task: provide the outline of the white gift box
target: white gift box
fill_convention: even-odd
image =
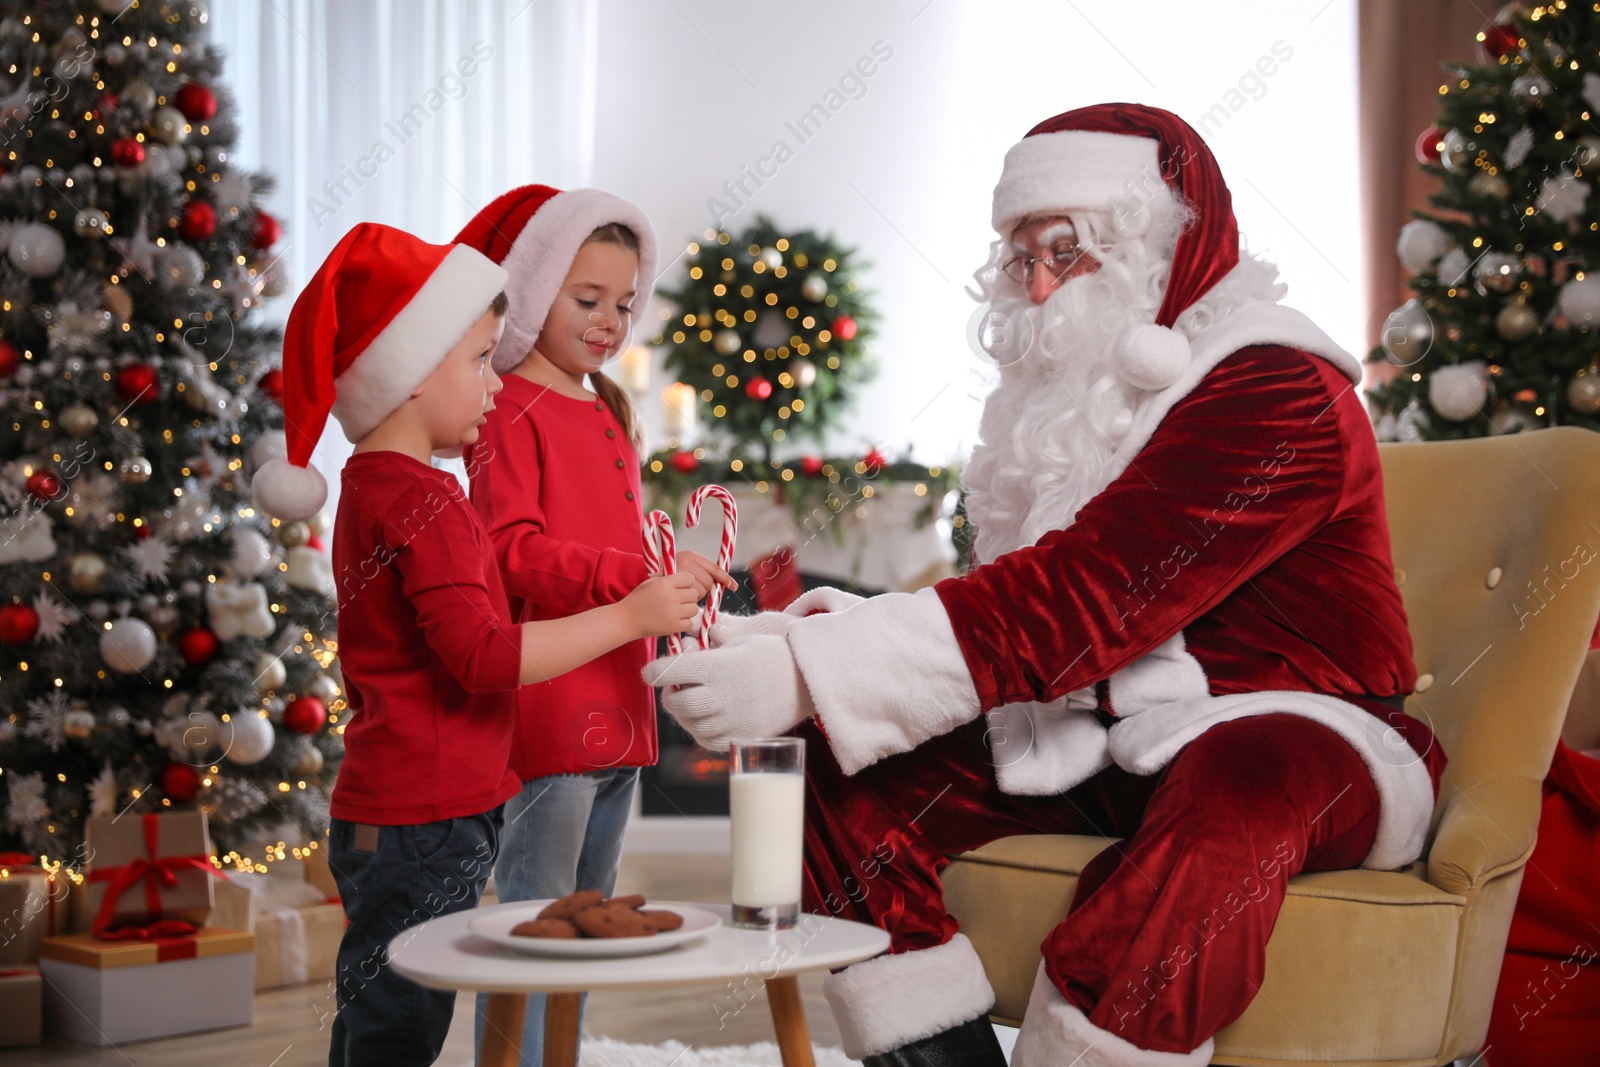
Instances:
[[[44,1015],[46,1032],[97,1046],[252,1024],[254,997],[254,934],[206,927],[191,938],[152,942],[137,941],[107,942],[85,933],[41,939],[39,967],[44,981]]]

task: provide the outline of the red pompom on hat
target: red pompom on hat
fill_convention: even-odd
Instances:
[[[507,272],[470,246],[430,244],[396,228],[361,222],[342,238],[297,298],[285,330],[282,386],[287,458],[265,462],[251,481],[254,502],[278,520],[303,520],[315,514],[326,500],[326,483],[309,462],[330,414],[339,421],[347,439],[357,443],[404,403],[486,311],[507,283]]]
[[[1150,183],[1159,180],[1197,216],[1178,238],[1163,300],[1154,324],[1134,328],[1118,342],[1117,357],[1123,377],[1139,388],[1156,391],[1175,383],[1192,358],[1187,338],[1171,328],[1179,317],[1239,263],[1239,235],[1228,189],[1212,152],[1192,127],[1169,111],[1135,104],[1107,103],[1069,111],[1038,124],[1006,154],[1002,176],[994,191],[992,223],[1004,239],[1026,218],[1069,213],[1073,210],[1112,210],[1137,206]]]
[[[454,239],[477,249],[509,271],[509,309],[502,338],[492,359],[495,370],[504,375],[521,362],[533,346],[572,263],[585,239],[597,228],[614,223],[627,227],[637,239],[639,264],[633,308],[638,317],[652,294],[658,248],[653,227],[642,210],[628,201],[597,189],[562,190],[535,184],[512,189],[483,208]]]

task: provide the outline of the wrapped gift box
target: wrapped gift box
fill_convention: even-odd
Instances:
[[[41,937],[61,932],[58,925],[64,928],[68,881],[45,872],[32,857],[9,853],[0,855],[0,969],[33,964],[37,959],[37,945]]]
[[[41,939],[39,967],[45,981],[44,1018],[48,1033],[98,1046],[251,1024],[253,1017],[254,983],[254,934],[208,927],[189,937],[139,941],[101,941],[91,934],[73,934]]]
[[[214,888],[214,909],[208,925],[251,930],[256,935],[255,989],[262,990],[334,978],[337,954],[346,923],[341,903],[327,901],[321,888],[313,883],[279,875],[236,873],[227,881],[218,880]]]
[[[146,924],[161,919],[178,919],[200,926],[206,922],[213,905],[212,891],[213,873],[205,814],[197,810],[156,814],[90,817],[86,825],[86,882],[72,896],[72,930],[86,932],[103,922],[111,927]],[[109,912],[104,909],[107,896],[113,899]]]
[[[42,981],[38,968],[0,968],[0,1047],[14,1047],[40,1044],[41,1039],[42,1009]]]

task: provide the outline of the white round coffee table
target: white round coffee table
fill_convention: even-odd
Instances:
[[[838,917],[802,914],[795,929],[767,932],[732,928],[730,905],[652,900],[649,904],[698,908],[717,914],[724,924],[700,940],[655,954],[609,959],[557,959],[523,954],[476,936],[468,928],[469,921],[497,909],[527,907],[521,903],[469,910],[430,920],[396,937],[389,946],[390,964],[397,972],[429,988],[457,991],[480,991],[490,993],[480,1063],[489,1067],[518,1064],[527,993],[547,993],[544,1067],[576,1067],[580,994],[588,990],[643,988],[666,984],[754,977],[764,982],[784,1067],[815,1067],[796,976],[804,972],[844,966],[879,955],[889,949],[889,934],[879,928]]]

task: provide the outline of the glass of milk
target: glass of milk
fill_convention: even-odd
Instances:
[[[733,866],[732,915],[736,927],[770,930],[795,927],[800,910],[805,787],[803,737],[735,739],[730,742],[731,861]]]

